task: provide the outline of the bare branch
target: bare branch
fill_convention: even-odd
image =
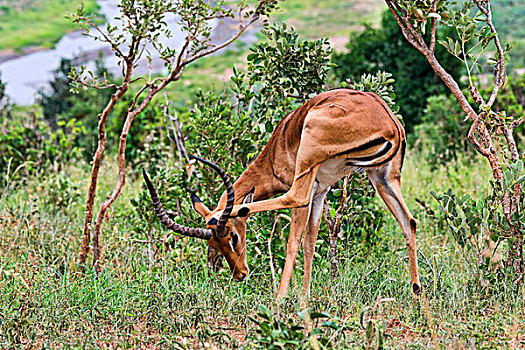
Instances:
[[[200,58],[211,54],[218,51],[223,48],[229,45],[240,37],[246,30],[252,24],[259,18],[255,15],[246,26],[240,26],[238,32],[229,39],[221,44],[215,47],[208,50],[203,51],[185,60],[183,60],[182,65],[186,65]]]
[[[431,20],[430,43],[430,47],[429,48],[432,53],[436,52],[435,51],[436,39],[436,29],[437,19],[434,17],[432,17]],[[432,13],[435,13],[437,8],[437,0],[434,0],[431,9]]]
[[[480,113],[475,119],[471,126],[468,134],[468,138],[470,141],[479,152],[486,157],[490,157],[490,152],[479,143],[475,134],[482,120],[485,115],[484,113]]]
[[[494,103],[500,88],[501,88],[505,85],[506,79],[505,69],[504,54],[498,35],[495,35],[493,39],[497,50],[498,56],[498,60],[495,67],[495,82],[493,90],[487,102],[487,106],[491,107]],[[492,14],[490,5],[490,1],[485,2],[487,7],[483,7],[482,1],[478,0],[473,0],[473,1],[483,14],[487,17],[486,22],[490,29],[492,34],[498,34],[492,21]]]
[[[522,119],[514,121],[509,127],[505,126],[504,129],[504,135],[507,141],[511,155],[511,159],[515,161],[519,159],[519,154],[515,140],[513,134],[514,129],[523,121]]]
[[[385,0],[396,20],[400,26],[403,34],[408,41],[421,52],[428,49],[427,45],[407,17],[406,11],[400,7],[396,0]]]

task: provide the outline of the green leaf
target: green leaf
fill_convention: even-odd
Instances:
[[[271,133],[273,130],[273,126],[271,122],[269,121],[268,120],[265,124],[265,128],[266,132]]]
[[[329,314],[322,312],[315,312],[315,311],[310,314],[310,318],[313,320],[321,318],[329,318],[331,317],[330,314]]]

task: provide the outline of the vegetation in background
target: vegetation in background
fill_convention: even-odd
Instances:
[[[411,136],[415,146],[408,147],[403,170],[403,194],[418,223],[419,266],[425,297],[418,301],[411,299],[405,242],[397,224],[362,176],[351,178],[341,223],[338,278],[332,279],[329,228],[322,222],[316,249],[309,309],[300,304],[302,259],[299,253],[289,295],[282,305],[273,303],[273,286],[285,261],[289,211],[259,214],[250,217],[248,236],[248,265],[253,269],[249,281],[236,284],[225,269],[215,272],[206,267],[206,245],[201,241],[166,234],[153,214],[142,181],[134,176],[143,167],[154,173],[165,207],[178,214],[177,222],[200,226],[204,223],[192,211],[188,193],[196,192],[212,207],[223,191],[214,174],[180,160],[177,147],[167,139],[166,121],[176,105],[187,151],[215,160],[236,177],[258,153],[278,121],[310,94],[325,89],[329,50],[324,40],[302,41],[289,27],[275,26],[267,29],[268,42],[255,45],[234,73],[227,89],[189,93],[191,88],[181,83],[169,91],[177,97],[177,104],[159,97],[147,106],[129,131],[126,155],[129,171],[127,186],[104,217],[104,254],[101,258],[102,273],[97,275],[89,265],[83,277],[76,273],[88,182],[86,176],[93,165],[83,161],[84,143],[75,134],[83,131],[86,120],[67,119],[69,109],[83,111],[94,96],[68,97],[65,86],[57,86],[49,101],[68,102],[57,114],[57,129],[52,127],[41,108],[8,106],[8,113],[0,113],[0,348],[35,347],[62,348],[259,348],[442,348],[520,348],[525,346],[524,284],[517,280],[513,267],[505,264],[504,235],[507,227],[499,209],[491,210],[502,202],[487,179],[493,174],[485,159],[471,150],[464,138],[469,129],[451,98],[440,95],[429,98],[422,123]],[[351,87],[380,94],[398,114],[391,74],[372,71],[350,83]],[[495,113],[523,114],[523,77],[515,77],[503,88],[494,104]],[[231,67],[236,55],[231,52],[224,56],[212,56],[188,68],[192,81],[209,80],[210,71],[220,73]],[[108,147],[114,147],[133,98],[124,96],[115,106],[107,122]],[[106,163],[100,167],[97,202],[102,202],[114,185],[117,160],[106,153]],[[502,183],[511,189],[521,177],[519,161],[506,167]],[[341,205],[343,180],[329,194],[329,215]],[[522,146],[523,126],[516,128],[517,145]],[[56,85],[69,83],[63,74],[57,72]],[[187,109],[180,107],[188,100],[193,100]],[[300,61],[309,61],[309,67],[301,67]],[[299,85],[294,66],[300,69]],[[482,97],[491,94],[481,89]]]
[[[420,123],[426,104],[427,98],[448,91],[446,87],[423,56],[405,40],[397,23],[388,9],[383,14],[380,28],[374,28],[367,25],[364,31],[351,34],[349,43],[347,44],[348,52],[336,52],[333,56],[333,62],[339,67],[333,71],[336,77],[342,81],[348,79],[353,80],[357,79],[363,74],[379,70],[391,72],[396,80],[395,85],[396,97],[401,113],[404,117],[405,125],[408,131],[412,132],[415,126]],[[443,64],[455,79],[459,79],[464,70],[461,63],[447,54],[444,48],[438,47],[436,54],[444,59]],[[442,36],[452,35],[450,30],[446,30]]]
[[[443,95],[432,96],[428,98],[426,107],[420,124],[416,126],[414,133],[416,141],[415,146],[421,149],[426,149],[426,160],[433,169],[437,169],[441,165],[445,166],[449,164],[453,164],[461,159],[466,162],[476,153],[469,141],[464,136],[468,134],[469,126],[463,123],[464,116],[456,102],[453,98],[443,94]]]
[[[2,81],[1,76],[1,72],[0,74],[0,115],[2,115],[6,113],[8,113],[9,107],[9,98],[6,94],[5,89],[6,91],[6,84]]]
[[[280,11],[275,14],[279,21],[285,22],[296,29],[299,34],[307,38],[332,37],[346,36],[349,30],[356,30],[361,29],[364,22],[376,24],[380,21],[380,15],[385,6],[383,0],[349,0],[345,1],[333,0],[326,0],[321,2],[312,0],[286,0],[279,5]]]
[[[76,93],[70,91],[73,80],[69,77],[71,70],[75,67],[69,59],[61,59],[59,67],[53,73],[53,77],[49,84],[49,89],[39,91],[38,103],[42,108],[44,118],[53,130],[63,129],[66,124],[75,123],[84,127],[84,132],[74,143],[83,150],[84,156],[88,159],[94,152],[97,136],[98,113],[103,108],[114,91],[111,89],[97,90],[93,89],[84,89],[80,90]],[[101,59],[95,62],[95,76],[111,80],[112,76],[103,65]]]
[[[494,17],[494,22],[499,31],[502,38],[505,42],[509,42],[514,46],[508,60],[508,69],[511,74],[514,69],[519,67],[524,68],[525,66],[525,6],[523,6],[523,2],[519,0],[500,0],[492,2]]]
[[[82,1],[55,0],[36,0],[6,1],[4,0],[0,2],[0,50],[9,49],[18,51],[26,47],[52,47],[64,35],[68,32],[76,29],[76,25],[66,18],[66,14],[74,11]],[[87,0],[83,2],[86,13],[95,15],[99,7],[95,0]],[[103,21],[99,19],[96,21]]]

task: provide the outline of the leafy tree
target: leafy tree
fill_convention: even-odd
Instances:
[[[259,0],[253,9],[243,1],[239,1],[236,6],[226,6],[222,0],[216,3],[202,0],[169,2],[158,0],[122,0],[119,5],[121,14],[116,25],[109,24],[104,28],[98,26],[85,12],[82,6],[70,17],[85,30],[86,35],[110,45],[121,69],[121,76],[116,79],[98,79],[83,67],[72,70],[73,85],[77,89],[83,88],[110,89],[115,91],[107,101],[104,107],[98,115],[97,133],[98,137],[97,149],[94,155],[89,188],[86,200],[85,215],[79,260],[80,268],[84,268],[91,239],[91,232],[93,232],[93,257],[96,271],[100,272],[99,259],[100,255],[99,240],[105,215],[119,195],[126,181],[126,152],[127,138],[133,121],[147,107],[154,97],[170,83],[180,80],[187,66],[198,59],[214,53],[234,42],[259,18],[267,15],[277,4],[279,0]],[[101,204],[93,224],[95,198],[97,193],[99,172],[107,144],[106,124],[111,113],[119,101],[128,93],[133,95],[131,104],[127,110],[118,141],[118,172],[113,190]],[[232,36],[221,43],[215,44],[210,39],[212,21],[235,17],[237,25]],[[163,76],[153,78],[151,73],[146,77],[134,77],[135,70],[141,64],[140,59],[146,55],[149,70],[153,51],[164,63],[168,73]],[[181,48],[176,48],[164,43],[159,38],[173,36],[165,19],[169,16],[177,17],[177,23],[186,35]]]
[[[87,89],[82,89],[75,93],[70,91],[73,80],[69,75],[71,71],[75,66],[71,60],[62,58],[59,67],[53,71],[53,76],[49,84],[49,89],[43,89],[39,91],[39,104],[42,106],[44,118],[54,130],[58,130],[60,125],[64,126],[71,121],[81,121],[86,131],[83,136],[74,140],[76,145],[83,150],[85,158],[93,155],[93,147],[96,142],[96,129],[98,121],[97,114],[103,107],[113,91],[110,89],[103,90]],[[111,74],[104,65],[102,60],[95,60],[95,76],[99,77],[112,78]]]
[[[349,52],[334,53],[333,62],[338,66],[334,70],[336,77],[342,81],[347,79],[356,80],[364,73],[373,73],[379,70],[391,72],[396,79],[394,86],[397,95],[396,99],[400,108],[401,113],[404,117],[405,125],[409,132],[413,130],[415,125],[419,124],[425,108],[427,99],[431,96],[447,92],[447,88],[439,79],[424,57],[405,40],[399,26],[388,10],[382,14],[381,28],[376,29],[367,24],[363,32],[351,34],[347,47]],[[444,57],[443,64],[449,68],[449,73],[458,80],[462,73],[461,63],[447,55],[444,48],[438,48],[436,55]],[[451,30],[445,30],[443,35],[447,35]]]
[[[458,196],[451,191],[441,195],[433,194],[445,213],[449,227],[457,241],[466,251],[478,260],[482,255],[482,239],[488,236],[507,245],[507,266],[517,274],[515,284],[522,283],[525,270],[523,244],[525,225],[524,196],[522,184],[525,180],[524,154],[520,152],[513,133],[525,121],[521,115],[515,115],[494,109],[497,95],[504,87],[507,80],[505,63],[510,47],[502,44],[493,22],[491,5],[490,1],[474,0],[465,0],[461,6],[455,6],[448,1],[420,0],[416,4],[411,0],[385,0],[408,42],[424,56],[454,96],[466,117],[471,121],[468,134],[468,139],[478,152],[487,159],[493,174],[492,184],[493,192],[480,200],[475,200],[468,195]],[[437,43],[442,46],[465,67],[468,85],[468,90],[462,90],[459,86],[457,79],[451,76],[436,54]],[[490,67],[493,74],[494,84],[490,91],[479,93],[477,76],[481,70],[481,62]],[[444,40],[438,40],[437,34],[438,24],[447,26],[455,31],[456,37],[449,36]],[[474,275],[483,286],[487,286],[490,279],[474,270]],[[424,34],[428,27],[430,34],[427,38]],[[488,50],[492,51],[490,56],[484,53]],[[470,99],[464,94],[468,91]]]

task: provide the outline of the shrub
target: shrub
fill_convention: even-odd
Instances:
[[[17,110],[17,119],[12,119],[6,114],[0,114],[0,124],[2,132],[0,136],[0,172],[10,172],[13,176],[16,169],[17,177],[23,174],[27,176],[32,174],[41,169],[46,169],[52,166],[59,168],[64,164],[78,156],[80,149],[73,144],[74,140],[85,132],[81,122],[72,121],[60,123],[61,129],[54,131],[38,115],[38,111],[27,111]]]
[[[415,143],[418,149],[429,163],[432,169],[436,169],[441,165],[447,165],[451,162],[456,162],[461,154],[467,161],[475,155],[475,151],[468,140],[467,135],[470,127],[463,122],[463,115],[455,100],[451,97],[444,95],[430,97],[427,101],[427,106],[421,122],[415,129],[416,142]]]
[[[62,128],[70,122],[82,121],[83,124],[88,132],[77,138],[74,141],[75,146],[82,148],[84,156],[88,159],[92,154],[95,148],[97,137],[98,112],[103,108],[113,91],[110,89],[99,90],[95,89],[85,89],[81,90],[76,94],[70,91],[72,80],[69,75],[74,65],[72,60],[62,58],[59,67],[53,72],[53,76],[50,82],[50,88],[47,90],[40,90],[38,101],[42,108],[44,118],[54,130]],[[95,76],[108,77],[111,75],[100,60],[95,61],[96,69]]]

